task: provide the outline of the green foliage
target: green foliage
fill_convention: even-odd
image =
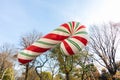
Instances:
[[[14,70],[11,68],[7,68],[3,73],[1,77],[2,80],[15,80],[14,77]]]
[[[93,55],[89,55],[87,51],[82,51],[80,55],[78,57],[75,63],[77,63],[77,66],[79,67],[75,67],[73,73],[74,77],[78,79],[79,80],[84,80],[88,79],[97,80],[97,79],[99,76],[99,72],[98,72],[96,67],[93,65],[95,64],[89,63],[91,59],[91,56]]]
[[[63,80],[63,76],[62,75],[58,73],[54,78],[53,80]]]
[[[50,55],[51,57],[56,59],[57,62],[58,60],[59,68],[59,72],[63,73],[64,74],[66,75],[64,76],[69,76],[69,79],[66,80],[68,80],[72,79],[73,80],[81,79],[81,77],[83,74],[84,76],[83,71],[85,74],[85,75],[90,76],[91,75],[89,71],[91,70],[92,71],[96,71],[93,69],[95,69],[93,64],[87,64],[89,65],[86,64],[88,60],[90,60],[91,55],[88,54],[88,51],[84,50],[85,51],[78,52],[80,53],[72,56],[68,56],[64,54],[60,51],[59,44],[57,47],[51,50],[52,53]],[[77,70],[78,68],[75,66],[79,66],[82,68],[79,68],[79,70]]]
[[[52,80],[52,76],[50,72],[44,72],[46,71],[40,73],[41,77],[42,75],[42,80]]]
[[[51,57],[52,57],[55,58],[59,65],[60,72],[64,73],[68,73],[72,70],[73,66],[73,56],[67,56],[60,51],[59,44],[57,47],[52,50]],[[53,57],[53,56],[54,56],[55,57]]]

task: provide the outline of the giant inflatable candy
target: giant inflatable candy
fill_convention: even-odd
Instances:
[[[59,26],[61,27],[59,27],[48,34],[41,38],[37,41],[35,42],[30,46],[22,51],[18,54],[18,59],[20,63],[25,64],[31,61],[41,54],[48,50],[53,48],[58,44],[60,44],[60,48],[61,52],[67,55],[73,55],[79,53],[80,50],[81,52],[82,48],[83,48],[87,45],[88,41],[88,35],[86,31],[86,27],[78,22],[76,22],[72,21],[72,22],[65,23],[61,25]]]

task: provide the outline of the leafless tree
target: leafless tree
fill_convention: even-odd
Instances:
[[[41,33],[36,32],[38,31],[33,31],[28,33],[27,33],[20,38],[20,45],[21,49],[24,49],[31,45],[32,43],[36,41],[42,36]],[[28,74],[29,69],[33,67],[35,62],[35,60],[33,60],[33,61],[25,65],[25,79],[23,80],[27,80]]]
[[[51,72],[52,76],[52,80],[53,80],[54,76],[59,72],[59,65],[57,61],[55,60],[57,59],[52,58],[51,57],[47,63],[47,66],[46,66],[49,71]]]
[[[103,62],[105,64],[103,64],[100,62],[99,61],[101,60],[97,60],[102,66],[106,67],[106,68],[109,72],[111,75],[111,76],[115,75],[118,68],[118,65],[116,64],[116,60],[115,56],[116,58],[116,54],[119,44],[120,46],[120,34],[119,36],[120,32],[120,25],[116,25],[112,23],[108,23],[110,24],[106,24],[99,26],[100,25],[96,25],[98,26],[94,25],[91,27],[90,28],[90,49],[92,52],[93,53],[97,54]]]
[[[15,54],[16,50],[14,46],[10,44],[6,43],[4,43],[4,44],[0,46],[0,75],[3,75],[4,71],[8,68],[12,68],[14,64],[13,61],[13,55]]]
[[[36,63],[35,70],[40,80],[43,80],[42,75],[43,68],[49,59],[48,54],[41,54],[41,56],[37,57],[36,60],[35,65]],[[41,73],[41,74],[40,75],[40,73]]]
[[[42,35],[42,34],[34,30],[31,32],[29,32],[21,36],[20,41],[20,45],[21,49],[24,49],[31,45],[31,44],[39,39]]]

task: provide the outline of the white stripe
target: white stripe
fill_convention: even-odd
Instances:
[[[41,38],[37,41],[41,41],[49,43],[55,44],[59,43],[59,41],[53,40],[46,38]]]
[[[88,41],[89,40],[89,36],[84,34],[82,35],[80,36]]]
[[[34,52],[29,50],[24,50],[20,52],[22,52],[28,54],[37,56],[41,54],[41,53]]]
[[[76,26],[77,25],[77,23],[75,24],[74,30],[75,30],[75,27],[77,31],[78,28],[80,28],[83,25],[79,23],[79,25],[78,26]],[[77,28],[76,27],[77,27]]]
[[[87,32],[86,31],[86,29],[84,28],[83,28],[79,29],[79,30],[74,33],[77,33],[83,31]]]
[[[66,28],[62,26],[61,26],[56,29],[61,29],[66,31],[70,34],[69,30]]]
[[[64,32],[58,31],[52,31],[51,33],[63,36],[70,36],[70,34]]]
[[[43,48],[51,48],[55,46],[49,45],[47,45],[36,42],[35,41],[32,45]]]
[[[77,43],[82,50],[85,46],[82,42],[75,38],[71,38],[69,39]]]
[[[79,52],[78,48],[71,43],[67,40],[65,40],[71,48],[75,55],[77,52]],[[72,40],[71,37],[70,40]]]
[[[18,56],[19,59],[30,60],[34,59],[36,57],[31,57],[25,56],[19,53]]]
[[[77,34],[73,36],[76,36],[81,37],[87,40],[89,39],[88,35],[84,34]]]
[[[65,48],[64,43],[63,45],[63,41],[60,45],[60,49],[62,49],[62,50],[66,55],[70,55]]]

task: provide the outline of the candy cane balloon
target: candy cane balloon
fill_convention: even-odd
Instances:
[[[18,58],[19,62],[22,62],[20,63],[25,64],[31,61],[39,55],[48,50],[53,48],[58,44],[60,44],[60,48],[61,52],[62,52],[67,55],[73,55],[77,53],[80,53],[78,52],[82,50],[82,48],[83,48],[87,45],[88,41],[88,35],[86,31],[86,28],[83,24],[82,26],[79,22],[75,22],[74,21],[66,23],[63,24],[59,27],[48,34],[41,38],[37,41],[35,42],[30,46],[22,51],[18,54]]]

